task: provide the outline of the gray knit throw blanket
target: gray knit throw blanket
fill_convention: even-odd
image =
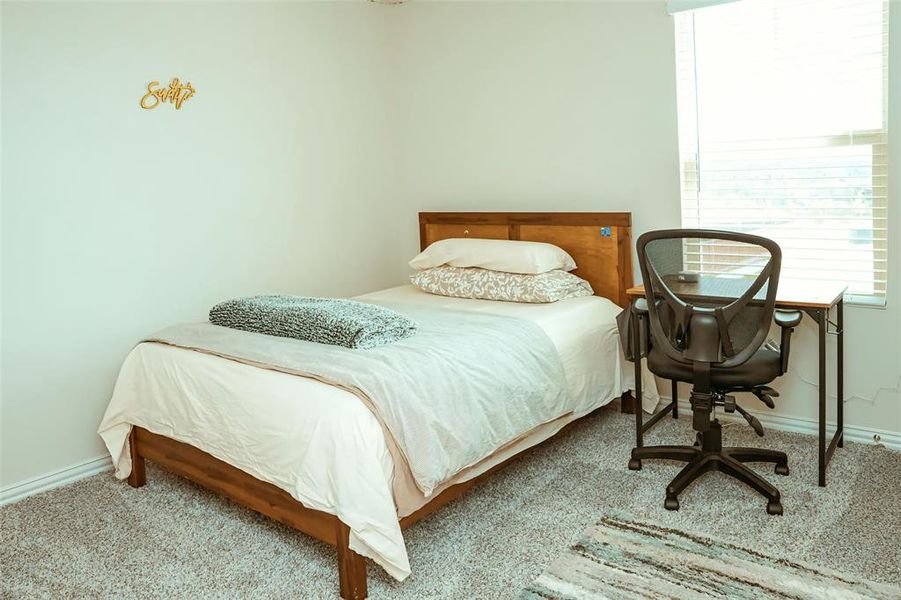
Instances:
[[[231,300],[216,304],[209,312],[210,322],[216,325],[247,331],[357,349],[367,349],[382,346],[409,337],[416,332],[417,326],[415,322],[396,311],[376,305],[351,300],[277,295],[262,295]]]

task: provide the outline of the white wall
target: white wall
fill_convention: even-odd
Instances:
[[[632,210],[635,233],[680,224],[672,22],[662,0],[621,2],[423,3],[387,6],[366,3],[2,4],[3,100],[2,342],[2,487],[102,455],[95,432],[122,358],[140,337],[171,322],[203,318],[210,305],[226,297],[266,291],[340,296],[401,282],[406,258],[418,248],[417,210]],[[901,432],[901,299],[901,210],[892,210],[889,309],[847,309],[847,421],[860,427]],[[814,418],[816,377],[815,333],[809,322],[799,331],[779,413]],[[168,105],[146,112],[136,106],[148,80],[177,76],[191,79],[199,92],[178,112]],[[893,29],[893,98],[901,98],[901,44],[897,17]],[[892,198],[901,197],[901,161],[892,161]],[[901,126],[892,129],[892,153],[901,155]],[[894,102],[891,120],[901,124],[901,102]]]
[[[508,210],[632,210],[637,232],[671,224],[680,214],[672,22],[658,2],[412,3],[402,6],[401,41],[395,49],[404,76],[399,91],[402,193],[407,204],[425,209]]]
[[[323,295],[357,293],[401,282],[409,248],[392,229],[399,218],[415,219],[393,196],[394,160],[385,71],[388,10],[370,3],[2,3],[3,172],[2,275],[2,487],[103,455],[97,428],[123,357],[142,336],[173,322],[202,319],[211,305],[228,297],[265,292]],[[178,112],[169,104],[146,112],[137,105],[149,80],[190,79],[198,91]]]
[[[411,210],[632,210],[635,237],[646,230],[680,225],[673,27],[662,0],[583,3],[412,3],[402,6],[400,37],[393,51],[404,67],[399,99],[402,117],[401,170],[403,198]],[[891,285],[889,305],[886,309],[846,308],[846,424],[870,430],[901,432],[901,230],[898,210],[892,210],[890,253]],[[807,318],[794,339],[791,372],[777,384],[784,391],[775,413],[814,419],[817,413],[817,376],[816,329]],[[901,101],[891,105],[891,154],[891,198],[901,198]],[[892,97],[901,99],[901,4],[894,1]],[[830,339],[830,362],[835,350]],[[412,228],[405,237],[416,238]]]

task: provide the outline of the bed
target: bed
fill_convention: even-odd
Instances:
[[[366,559],[372,559],[398,580],[411,574],[401,531],[443,506],[520,453],[552,437],[570,423],[623,396],[625,406],[633,376],[620,351],[614,319],[632,281],[629,213],[420,213],[421,248],[441,239],[460,237],[531,240],[552,243],[569,252],[579,266],[575,274],[590,282],[597,295],[544,304],[525,304],[435,296],[406,285],[357,297],[367,302],[395,302],[437,309],[513,317],[535,323],[549,337],[563,365],[571,402],[552,419],[545,420],[424,494],[392,457],[383,428],[357,396],[322,381],[250,365],[209,354],[158,343],[140,343],[126,358],[100,432],[112,455],[117,474],[135,488],[144,485],[146,459],[337,548],[340,592],[343,598],[366,598]],[[658,399],[650,394],[641,401],[650,410]]]

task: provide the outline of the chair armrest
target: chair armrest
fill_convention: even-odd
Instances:
[[[640,297],[635,300],[632,305],[632,310],[634,314],[643,315],[648,314],[648,306],[646,298]]]
[[[777,309],[774,313],[774,320],[776,324],[783,328],[794,328],[799,324],[802,318],[802,312],[795,310],[781,310]]]
[[[802,312],[795,310],[776,310],[774,313],[774,321],[782,328],[782,332],[780,346],[780,354],[781,360],[780,375],[786,373],[788,369],[788,363],[790,351],[790,340],[793,329],[800,323],[802,316]]]
[[[623,348],[627,359],[631,361],[640,360],[647,355],[650,343],[648,326],[647,322],[648,306],[645,298],[636,298],[630,304],[617,318],[617,326],[623,342]],[[633,336],[637,332],[638,336],[638,346],[636,349]]]

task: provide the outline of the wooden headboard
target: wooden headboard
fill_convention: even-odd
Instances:
[[[607,297],[621,306],[627,306],[626,290],[633,285],[631,258],[631,213],[624,212],[608,213],[558,213],[450,212],[424,212],[419,214],[421,250],[437,240],[463,237],[533,241],[551,243],[565,250],[574,258],[578,267],[573,273],[589,282],[597,295]]]

